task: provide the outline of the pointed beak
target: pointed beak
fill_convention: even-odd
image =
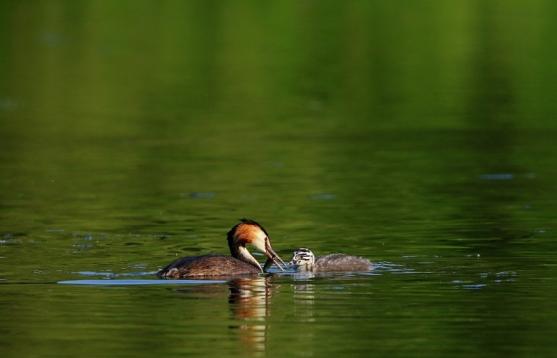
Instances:
[[[276,253],[272,248],[270,243],[270,239],[266,237],[265,244],[265,254],[268,258],[270,260],[278,267],[283,271],[284,271],[284,269],[282,265],[281,267],[281,262],[285,267],[286,265],[284,262]]]

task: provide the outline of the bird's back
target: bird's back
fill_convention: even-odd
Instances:
[[[333,272],[337,271],[339,272],[343,271],[347,272],[368,271],[372,268],[372,264],[368,259],[361,257],[353,256],[342,254],[331,254],[325,256],[319,257],[315,262],[314,270],[320,272]]]
[[[205,255],[199,256],[184,257],[176,260],[159,271],[157,275],[162,278],[193,278],[242,275],[253,274],[257,274],[261,271],[254,266],[230,256],[216,255]]]

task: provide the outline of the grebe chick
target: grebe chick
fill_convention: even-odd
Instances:
[[[157,275],[162,278],[194,278],[214,276],[221,276],[252,275],[264,272],[259,263],[246,248],[246,244],[250,244],[256,249],[264,253],[267,257],[269,262],[273,262],[283,271],[281,264],[285,265],[284,261],[273,250],[267,233],[263,227],[255,221],[247,219],[241,219],[241,222],[232,227],[227,234],[227,239],[231,256],[217,255],[209,255],[186,257],[181,258],[174,261],[159,271]]]
[[[294,251],[294,253],[289,265],[299,271],[326,272],[360,272],[372,270],[372,263],[366,258],[337,253],[316,258],[313,252],[306,248],[299,248]]]

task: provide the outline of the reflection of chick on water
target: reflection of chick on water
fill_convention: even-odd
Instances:
[[[266,345],[267,325],[266,319],[270,314],[270,305],[271,290],[270,277],[259,277],[255,278],[241,278],[230,281],[229,286],[230,291],[229,300],[231,311],[234,319],[238,321],[238,325],[231,326],[231,329],[238,329],[239,339],[246,348],[253,352],[265,352]]]

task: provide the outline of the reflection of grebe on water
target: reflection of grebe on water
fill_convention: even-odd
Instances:
[[[240,322],[229,328],[239,330],[238,334],[240,342],[250,350],[255,353],[264,353],[266,349],[267,333],[267,319],[270,315],[270,302],[272,290],[271,282],[271,277],[252,277],[248,278],[240,278],[229,281],[229,298],[230,308],[234,319]]]

